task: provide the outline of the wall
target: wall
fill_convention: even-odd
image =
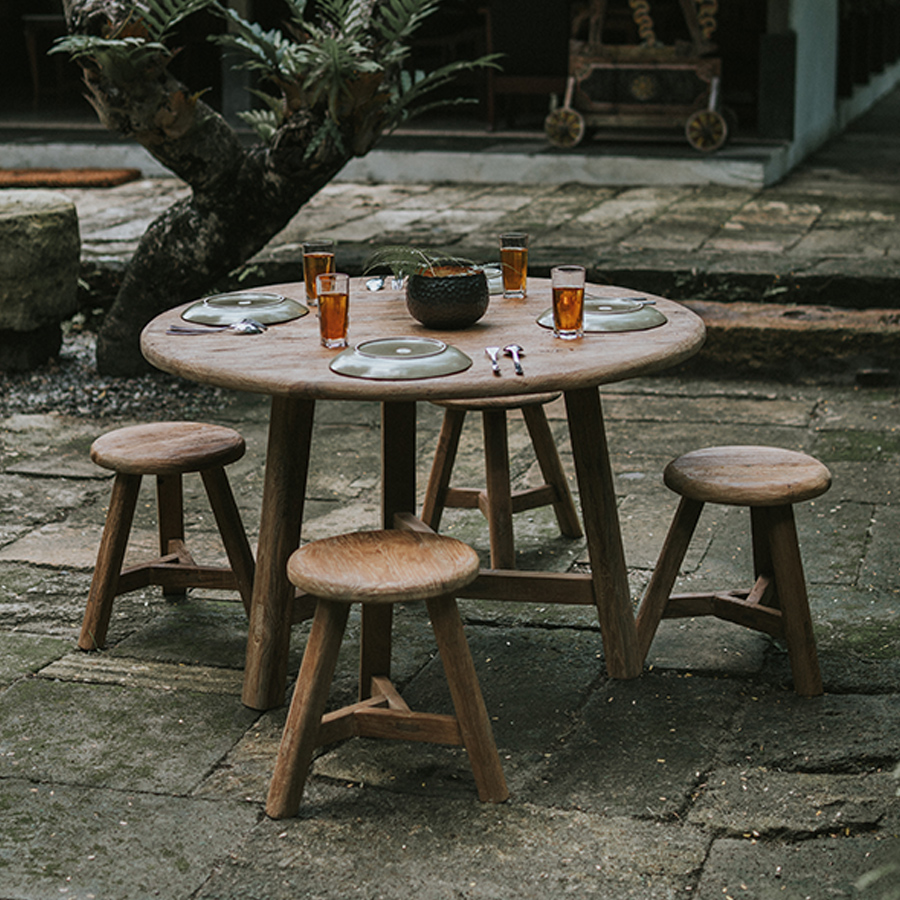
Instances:
[[[802,158],[826,140],[833,132],[835,125],[838,30],[838,0],[792,0],[789,11],[789,26],[797,35],[797,51],[795,93],[795,133],[792,152],[796,159]]]
[[[795,93],[795,131],[789,154],[789,165],[793,166],[869,108],[900,81],[900,62],[888,67],[883,72],[872,76],[866,84],[854,86],[852,97],[839,100],[837,96],[837,77],[839,34],[839,0],[771,0],[769,26],[784,24],[797,34],[796,84]]]

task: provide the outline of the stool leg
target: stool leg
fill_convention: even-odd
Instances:
[[[112,607],[123,562],[142,478],[136,474],[117,473],[115,477],[97,560],[95,567],[78,645],[83,650],[99,649],[105,644]]]
[[[188,561],[184,557],[183,481],[181,473],[167,474],[156,477],[157,491],[157,507],[160,555],[164,556],[178,551],[180,561]],[[186,589],[163,588],[163,594],[170,599],[184,598],[187,594]],[[173,548],[172,541],[177,541],[179,546]]]
[[[480,799],[484,802],[501,802],[507,799],[509,794],[483,698],[455,599],[446,596],[427,600],[427,606],[463,740],[468,754]]]
[[[238,508],[225,471],[221,466],[200,472],[207,493],[246,612],[249,617],[255,568],[255,563]]]
[[[172,552],[169,541],[176,540],[184,542],[183,490],[182,485],[182,477],[180,473],[157,476],[157,507],[160,555],[164,556]]]
[[[760,520],[764,525],[767,549],[772,561],[772,568],[794,683],[795,692],[803,696],[817,696],[824,693],[808,602],[806,587],[792,505],[759,508]]]
[[[278,819],[296,816],[314,750],[318,745],[318,736],[322,718],[326,705],[349,612],[350,604],[319,599],[281,741],[267,799],[266,812],[271,818]]]
[[[645,660],[666,607],[680,567],[688,548],[704,504],[682,496],[680,501],[637,615],[636,626],[641,659]]]
[[[551,485],[555,490],[558,498],[553,505],[561,533],[567,537],[580,538],[583,533],[579,519],[553,437],[543,407],[539,405],[523,406],[522,411],[545,483]]]
[[[487,513],[489,528],[492,568],[504,569],[515,569],[515,555],[513,529],[506,414],[504,410],[484,410],[482,414],[484,435],[486,481]]]
[[[447,408],[445,412],[432,466],[424,498],[421,518],[424,523],[434,530],[438,530],[445,503],[462,430],[466,414],[466,410]]]

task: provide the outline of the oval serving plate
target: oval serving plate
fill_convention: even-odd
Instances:
[[[603,298],[586,296],[584,314],[584,331],[592,333],[637,331],[658,327],[668,320],[663,313],[639,298]],[[547,309],[537,320],[538,324],[546,328],[553,328],[552,309]]]
[[[472,360],[458,349],[435,339],[414,336],[377,339],[363,342],[338,354],[330,363],[331,370],[346,376],[379,380],[407,380],[437,377],[465,371],[472,365]]]
[[[229,325],[248,317],[266,325],[282,323],[308,315],[309,309],[302,304],[278,294],[259,291],[238,291],[209,296],[193,304],[182,313],[182,318],[190,322],[207,325]]]

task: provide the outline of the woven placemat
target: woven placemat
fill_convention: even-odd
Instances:
[[[61,187],[111,187],[141,178],[141,170],[132,168],[69,168],[63,169],[53,168],[6,169],[0,168],[0,187],[48,188]]]

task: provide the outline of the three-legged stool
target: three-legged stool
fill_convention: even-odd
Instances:
[[[227,427],[191,422],[168,422],[125,427],[99,437],[90,448],[92,461],[116,473],[78,646],[88,651],[104,646],[115,596],[150,585],[161,585],[166,593],[182,592],[188,587],[237,589],[249,614],[255,563],[224,468],[244,455],[245,445],[241,434]],[[191,472],[200,472],[229,560],[230,568],[197,565],[185,547],[184,536],[182,475]],[[156,475],[160,557],[123,570],[123,562],[143,475]]]
[[[725,446],[692,451],[669,463],[664,472],[665,485],[682,496],[637,616],[638,642],[645,659],[661,618],[713,615],[786,641],[796,693],[806,696],[820,695],[823,691],[792,505],[821,495],[831,487],[831,473],[821,462],[803,453],[762,446]],[[669,596],[703,508],[706,502],[750,507],[755,582],[751,590],[730,590]]]
[[[296,815],[315,747],[357,736],[465,745],[481,801],[502,802],[509,794],[453,592],[473,581],[480,566],[476,552],[461,542],[445,536],[410,531],[390,530],[347,534],[315,541],[294,552],[288,562],[288,576],[294,585],[319,598],[283,734],[265,809],[272,819]],[[372,677],[371,697],[323,716],[351,603],[388,604],[425,599],[456,714],[452,716],[411,711],[387,677]]]
[[[514,513],[552,504],[562,535],[574,538],[581,537],[582,531],[578,516],[543,406],[557,398],[559,394],[545,393],[512,397],[469,400],[436,401],[436,405],[446,409],[423,504],[422,522],[437,531],[444,508],[478,508],[488,520],[491,552],[491,567],[496,568],[516,568],[512,517]],[[483,424],[486,482],[484,489],[450,487],[450,479],[466,414],[470,411],[481,411]],[[537,487],[511,493],[506,411],[521,408],[545,483]]]

